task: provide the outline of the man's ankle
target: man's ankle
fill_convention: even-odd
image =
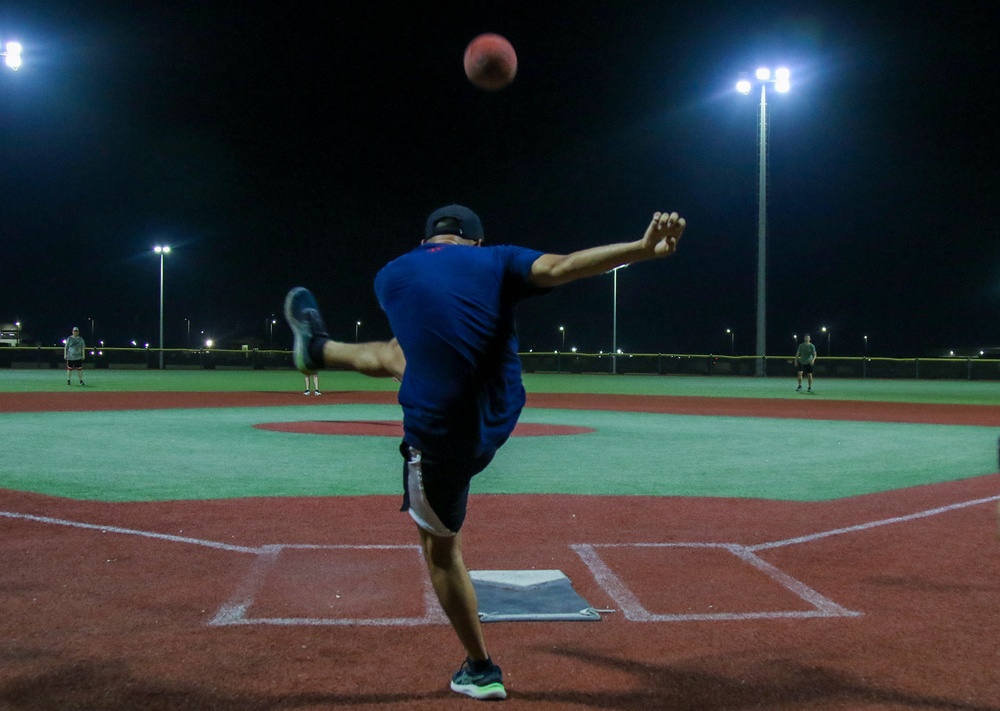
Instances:
[[[308,352],[310,360],[316,364],[320,368],[325,367],[324,351],[325,345],[330,339],[327,337],[314,336],[311,340],[308,346]]]

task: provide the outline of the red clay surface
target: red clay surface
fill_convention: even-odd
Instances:
[[[403,435],[402,421],[326,421],[315,421],[259,423],[252,426],[258,429],[294,433],[328,435],[385,436],[400,439]],[[518,437],[543,436],[558,436],[591,433],[597,431],[593,428],[574,426],[528,423],[521,422],[517,424],[511,436]]]
[[[465,535],[466,561],[472,569],[559,569],[568,574],[578,592],[597,608],[612,609],[600,622],[492,623],[485,627],[492,654],[504,668],[512,709],[819,709],[999,711],[1000,559],[995,513],[1000,474],[972,479],[832,502],[801,503],[721,499],[473,495]],[[458,709],[476,704],[447,690],[447,681],[463,656],[451,631],[424,603],[425,578],[409,517],[398,512],[398,496],[112,504],[74,501],[0,489],[0,709],[220,709]],[[302,396],[214,394],[199,396],[205,406],[300,403]],[[536,396],[530,406],[570,406],[574,397]],[[93,406],[114,400],[102,393],[62,395]],[[626,398],[643,411],[662,412],[652,400]],[[785,401],[755,401],[745,416],[767,416],[757,408]],[[686,398],[669,398],[662,408],[695,404]],[[175,406],[191,407],[199,398],[184,393]],[[711,401],[712,415],[735,401]],[[772,572],[748,563],[750,551]],[[816,617],[817,605],[840,612]],[[589,551],[605,568],[586,565]],[[944,421],[963,417],[944,407]]]

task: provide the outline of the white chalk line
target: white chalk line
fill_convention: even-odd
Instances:
[[[106,533],[122,534],[195,545],[234,552],[259,554],[262,549],[210,541],[189,537],[112,526],[92,524],[34,515],[14,512],[0,511],[0,517],[38,522],[89,530],[96,530]]]
[[[904,522],[937,515],[960,509],[992,502],[1000,501],[1000,495],[954,504],[911,514],[881,520],[783,540],[746,547],[753,551],[764,550],[813,541],[832,536],[867,530],[886,525]]]
[[[208,625],[214,626],[253,625],[298,626],[415,626],[447,623],[447,619],[436,598],[428,575],[424,575],[424,600],[425,614],[419,617],[359,618],[310,618],[250,617],[248,613],[282,550],[286,548],[312,550],[409,550],[423,556],[419,545],[324,545],[294,544],[264,546],[248,574],[229,601],[223,604]]]
[[[805,584],[760,558],[746,547],[738,544],[688,542],[673,543],[611,544],[572,544],[571,547],[589,568],[599,586],[604,589],[630,621],[643,622],[716,621],[792,618],[840,617],[857,617],[863,614],[844,608]],[[619,576],[600,557],[597,548],[695,548],[724,550],[763,573],[784,588],[814,608],[810,610],[698,613],[675,613],[663,614],[650,612]]]
[[[629,620],[647,622],[706,621],[823,617],[858,617],[864,614],[839,605],[810,587],[759,557],[755,552],[813,541],[832,536],[868,530],[881,526],[921,519],[973,506],[1000,501],[1000,496],[993,496],[935,508],[915,513],[768,543],[752,545],[698,542],[610,544],[574,544],[570,546],[587,565],[599,586],[614,600]],[[597,548],[716,548],[728,551],[744,562],[759,570],[794,595],[813,606],[814,610],[796,610],[763,612],[662,614],[651,613],[640,602],[638,598],[617,574],[597,554]]]

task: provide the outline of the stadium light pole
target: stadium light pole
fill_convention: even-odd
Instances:
[[[164,267],[164,256],[170,252],[171,248],[168,246],[155,245],[154,252],[160,256],[160,283],[159,306],[159,369],[164,370]]]
[[[731,347],[731,356],[734,356],[735,352],[734,345],[735,334],[732,330],[727,328],[726,333],[730,335]]]
[[[756,376],[766,376],[766,234],[767,166],[767,84],[774,84],[777,92],[784,93],[790,90],[790,71],[786,68],[779,68],[772,72],[768,67],[756,69],[755,77],[760,86],[760,106],[758,144],[759,150],[758,173],[758,263],[757,267]],[[741,79],[737,84],[736,89],[745,95],[749,94],[753,86],[749,79]]]
[[[617,337],[618,315],[618,271],[631,265],[625,264],[611,270],[613,275],[613,335],[612,352],[611,356],[612,360],[612,366],[611,370],[612,374],[617,374]]]
[[[827,334],[827,356],[829,357],[831,352],[830,347],[831,337],[832,333],[831,330],[824,326],[821,328],[821,332]]]
[[[565,327],[561,325],[560,324],[559,329],[559,330],[561,334],[561,343],[562,341],[561,349],[560,353],[561,352],[565,350]]]
[[[360,320],[356,322],[355,339],[356,344],[359,340],[359,330],[362,324]]]

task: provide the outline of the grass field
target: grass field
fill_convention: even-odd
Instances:
[[[752,378],[721,376],[695,376],[526,374],[524,380],[528,392],[563,393],[630,394],[738,398],[782,398],[807,397],[794,392],[794,378]],[[302,378],[296,371],[206,370],[109,370],[85,370],[86,389],[123,392],[160,391],[191,392],[267,392],[296,391],[302,388]],[[1000,404],[1000,381],[837,379],[816,380],[814,397],[818,399],[996,405]],[[64,370],[0,370],[0,392],[57,392],[80,386],[66,386]],[[323,372],[320,388],[331,391],[394,391],[399,386],[390,379],[373,379],[349,372]]]
[[[78,412],[12,412],[0,414],[5,460],[0,487],[73,498],[110,501],[196,499],[284,496],[348,496],[398,493],[400,463],[394,440],[375,436],[327,436],[255,429],[261,423],[400,420],[398,406],[336,403],[299,396],[302,381],[295,371],[87,371],[87,386],[67,386],[60,371],[0,371],[0,393],[60,393],[71,402],[102,392],[132,393],[143,401],[182,392],[288,392],[272,406],[222,406]],[[476,479],[474,490],[483,493],[733,497],[809,501],[828,500],[995,473],[997,432],[995,427],[770,418],[755,405],[742,417],[526,408],[522,423],[586,426],[596,431],[581,436],[513,437],[486,473]],[[999,384],[944,381],[877,381],[833,380],[817,384],[818,395],[795,394],[793,380],[718,377],[531,375],[525,379],[529,392],[663,395],[701,397],[808,399],[820,412],[827,399],[985,405],[1000,402]],[[373,380],[351,373],[323,373],[321,384],[326,393],[396,388],[392,380]]]

